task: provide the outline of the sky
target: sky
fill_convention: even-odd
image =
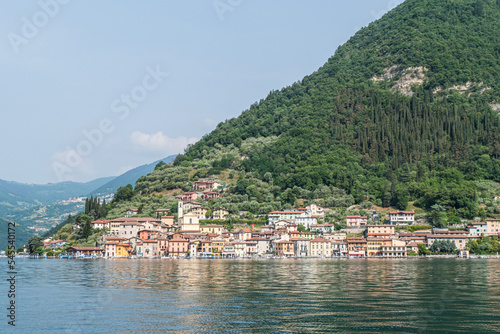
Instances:
[[[100,177],[117,176],[132,168],[183,152],[187,145],[195,142],[215,128],[218,123],[239,115],[252,104],[266,97],[270,91],[286,87],[317,70],[357,31],[399,4],[404,0],[272,0],[151,0],[147,1],[117,0],[58,0],[16,1],[0,0],[0,158],[0,179],[37,184],[65,181],[86,182]]]

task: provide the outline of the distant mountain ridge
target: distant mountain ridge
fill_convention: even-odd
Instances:
[[[115,178],[116,177],[104,177],[86,183],[70,182],[52,183],[43,185],[33,184],[26,184],[10,181],[0,180],[0,214],[13,209],[13,208],[47,204],[79,196],[83,196],[88,193]]]
[[[91,192],[90,195],[101,195],[115,193],[118,188],[130,184],[135,185],[136,181],[141,177],[146,175],[154,171],[155,166],[161,161],[168,163],[166,164],[173,162],[177,155],[175,154],[149,164],[143,165],[130,170],[123,174],[113,179],[107,183],[96,189]]]

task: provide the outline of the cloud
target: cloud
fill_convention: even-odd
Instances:
[[[86,180],[95,177],[96,172],[95,167],[91,158],[82,156],[74,149],[67,148],[65,151],[60,151],[53,154],[52,159],[51,168],[56,177],[58,182],[67,181],[75,181]]]
[[[194,137],[188,138],[183,136],[175,138],[171,138],[166,135],[161,131],[154,134],[148,134],[142,133],[138,131],[134,131],[131,135],[131,140],[136,149],[146,150],[150,152],[166,154],[171,154],[182,153],[187,146],[187,145],[196,143],[199,139]]]

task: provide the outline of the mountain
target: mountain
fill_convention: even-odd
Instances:
[[[110,194],[115,193],[118,188],[130,184],[134,185],[137,180],[141,177],[146,175],[152,172],[157,164],[162,161],[168,164],[174,161],[174,160],[177,155],[172,155],[162,159],[154,162],[150,164],[143,165],[130,170],[123,174],[113,179],[107,183],[96,189],[92,191],[91,195],[97,195]]]
[[[165,166],[138,180],[136,184],[136,195],[128,203],[115,203],[110,216],[121,214],[124,208],[142,204],[147,213],[159,206],[168,206],[169,202],[154,195],[189,189],[191,182],[199,178],[214,177],[231,184],[224,198],[211,201],[209,206],[224,205],[234,212],[240,210],[258,213],[299,205],[314,200],[330,207],[348,206],[353,203],[371,203],[382,207],[415,208],[428,211],[436,226],[480,215],[490,215],[491,196],[482,192],[475,183],[480,180],[494,184],[500,181],[500,41],[500,0],[408,0],[378,20],[360,30],[346,43],[317,71],[288,87],[274,91],[237,117],[219,124],[217,128],[175,159],[174,164]]]
[[[15,245],[16,249],[25,245],[33,233],[27,229],[23,226],[19,224],[15,226]],[[8,240],[8,223],[10,222],[0,217],[0,250],[5,251],[8,245],[9,245]]]
[[[32,184],[25,184],[9,181],[0,180],[0,214],[4,215],[6,213],[16,209],[23,209],[31,206],[48,204],[74,197],[83,196],[113,179],[115,177],[104,177],[86,183],[68,182],[54,183],[42,185]]]

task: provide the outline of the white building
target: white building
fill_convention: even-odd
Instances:
[[[316,225],[318,224],[317,219],[316,217],[309,216],[306,216],[302,217],[297,217],[295,221],[296,224],[299,224],[305,226],[308,230],[310,227],[310,225]]]
[[[412,225],[414,222],[415,216],[415,212],[413,211],[393,211],[395,212],[390,212],[390,223],[393,225]]]

